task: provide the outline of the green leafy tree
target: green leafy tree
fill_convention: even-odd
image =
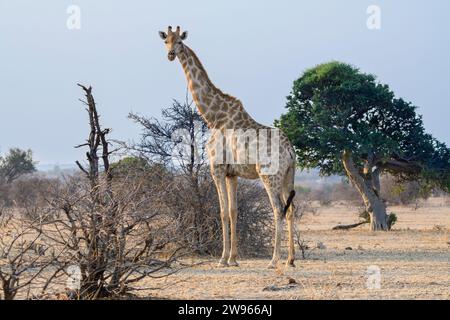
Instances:
[[[283,129],[296,147],[299,166],[305,168],[319,168],[322,175],[346,175],[361,195],[370,217],[371,230],[390,230],[390,222],[384,201],[380,197],[380,174],[387,171],[400,179],[409,179],[420,180],[423,184],[440,187],[449,191],[450,151],[445,144],[438,142],[430,135],[425,133],[421,116],[416,113],[416,107],[400,98],[396,98],[387,85],[377,83],[373,75],[363,73],[353,66],[339,62],[330,62],[307,70],[294,84],[291,94],[287,98],[287,111],[275,125]]]
[[[138,157],[132,156],[127,156],[122,159],[118,161],[111,164],[111,169],[113,173],[118,176],[122,176],[130,174],[138,175],[144,173],[152,168],[149,163],[146,159]]]
[[[23,175],[37,171],[36,170],[32,156],[32,150],[22,150],[18,148],[11,148],[7,154],[4,157],[0,157],[0,183],[4,183],[9,184]]]

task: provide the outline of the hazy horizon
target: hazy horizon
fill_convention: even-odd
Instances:
[[[330,60],[339,60],[353,64],[365,72],[375,74],[380,82],[388,84],[397,95],[419,107],[418,113],[422,114],[426,130],[441,141],[450,144],[450,131],[447,124],[450,118],[449,104],[441,98],[449,87],[450,55],[448,16],[450,3],[442,0],[433,2],[400,0],[396,2],[356,0],[341,2],[326,0],[313,2],[299,1],[280,1],[271,3],[227,1],[223,2],[178,1],[164,2],[134,1],[130,3],[111,3],[105,0],[49,1],[44,2],[0,0],[0,51],[3,59],[0,65],[0,155],[12,147],[31,148],[40,164],[72,164],[76,160],[84,160],[84,150],[72,148],[86,139],[88,133],[87,115],[78,99],[84,97],[76,83],[92,85],[103,126],[113,128],[112,138],[124,140],[139,139],[140,128],[126,118],[130,110],[147,116],[159,117],[162,108],[169,106],[173,99],[184,100],[186,92],[186,80],[178,61],[168,62],[166,48],[156,33],[170,25],[179,25],[190,32],[186,43],[196,52],[216,86],[242,100],[245,108],[259,123],[270,124],[284,112],[285,98],[289,93],[293,82],[305,69]],[[368,5],[379,5],[381,12],[381,30],[369,30],[366,25]],[[81,30],[69,30],[66,25],[68,5],[78,5],[81,10]]]

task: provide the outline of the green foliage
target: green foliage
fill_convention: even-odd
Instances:
[[[8,153],[4,157],[0,157],[0,183],[5,183],[9,184],[23,175],[37,171],[36,170],[32,156],[32,150],[22,150],[18,148],[11,148]]]
[[[399,184],[395,185],[392,189],[392,194],[395,196],[400,196],[406,189],[406,187],[405,186],[401,184]]]
[[[144,176],[151,176],[152,181],[146,181],[149,183],[156,183],[160,181],[165,177],[170,174],[163,164],[150,162],[146,159],[141,157],[135,156],[127,156],[120,160],[111,164],[111,172],[114,178],[119,180],[121,179],[134,178],[138,178]]]
[[[437,187],[449,193],[450,193],[450,149],[444,144],[434,139],[432,140],[433,148],[432,154],[429,158],[427,162],[424,170],[422,174],[422,177],[425,183],[424,192],[433,188]]]
[[[355,163],[360,169],[370,153],[377,159],[375,165],[405,179],[416,178],[420,171],[426,181],[438,180],[441,187],[449,189],[450,150],[444,144],[440,143],[424,132],[422,117],[416,113],[416,107],[400,98],[396,98],[388,86],[376,82],[375,76],[363,73],[351,65],[339,62],[331,62],[306,70],[294,84],[291,94],[287,98],[287,113],[274,123],[287,134],[296,148],[298,163],[302,168],[319,168],[321,175],[344,174],[341,158],[344,150],[351,151]],[[393,159],[406,167],[404,168],[388,164]]]
[[[111,164],[111,168],[112,172],[117,173],[122,173],[132,171],[130,170],[137,171],[144,171],[148,170],[150,166],[148,162],[144,159],[139,157],[129,156],[126,157],[118,161]]]
[[[390,213],[387,217],[387,224],[389,229],[391,229],[391,228],[397,221],[397,215],[394,213]]]

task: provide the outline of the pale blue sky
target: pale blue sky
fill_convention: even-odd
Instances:
[[[428,131],[450,145],[450,108],[447,96],[450,88],[449,1],[374,0],[260,1],[173,1],[42,0],[0,0],[0,153],[13,146],[33,149],[39,163],[72,163],[77,159],[84,159],[84,151],[72,148],[86,137],[86,114],[78,99],[83,94],[75,83],[92,84],[104,125],[114,129],[113,137],[119,139],[138,139],[139,128],[126,118],[130,110],[150,116],[159,116],[161,108],[171,104],[172,98],[183,99],[186,89],[186,81],[178,61],[169,62],[162,42],[156,32],[170,25],[180,25],[189,31],[187,43],[199,56],[214,83],[224,91],[240,98],[251,115],[260,122],[270,125],[284,110],[285,100],[293,82],[305,68],[333,59],[348,62],[378,76],[380,81],[389,84],[396,94],[418,105]],[[81,30],[68,30],[66,26],[67,8],[71,3],[81,7]],[[381,7],[381,30],[368,30],[366,9],[371,3]]]

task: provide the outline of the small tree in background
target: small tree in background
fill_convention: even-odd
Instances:
[[[387,171],[401,180],[419,180],[424,185],[441,188],[450,191],[450,149],[425,132],[421,116],[416,113],[416,107],[400,98],[396,98],[387,85],[377,83],[373,75],[361,73],[357,68],[338,62],[329,62],[308,70],[295,82],[287,103],[288,112],[275,124],[284,130],[296,147],[298,163],[303,168],[320,168],[321,175],[346,175],[359,192],[370,216],[371,230],[390,230],[390,220],[386,212],[386,205],[380,197],[380,174]]]
[[[8,153],[3,157],[0,156],[0,183],[10,184],[21,176],[26,174],[31,173],[36,171],[32,156],[32,150],[22,150],[18,148],[11,148]]]

